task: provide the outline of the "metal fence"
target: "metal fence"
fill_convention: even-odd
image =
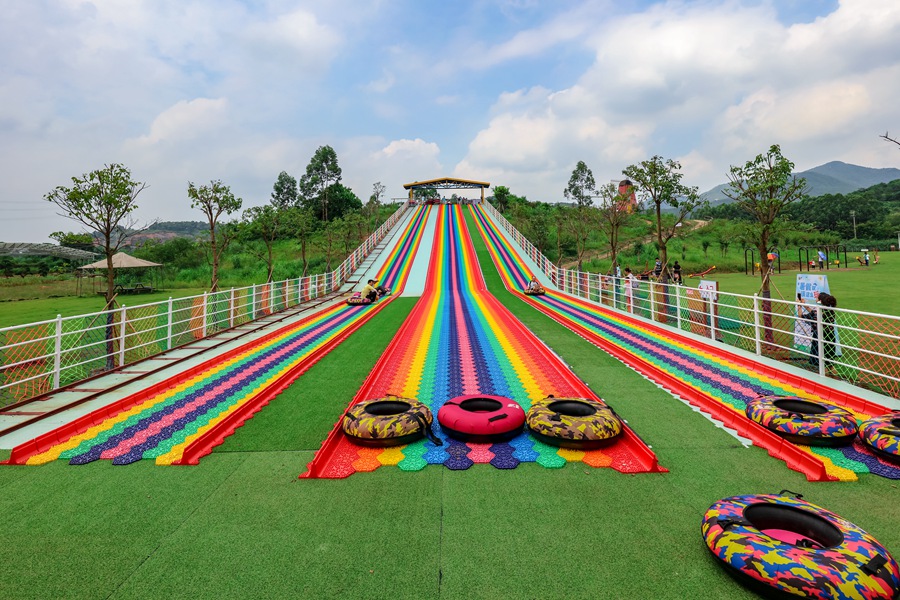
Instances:
[[[836,308],[828,308],[779,299],[709,291],[650,280],[634,280],[559,268],[543,255],[490,204],[485,202],[484,208],[562,292],[612,308],[640,316],[665,326],[692,333],[825,376],[842,380],[896,398],[900,398],[900,317]]]
[[[130,307],[123,305],[115,309],[71,317],[58,316],[50,321],[0,328],[0,408],[135,362],[256,319],[309,301],[338,290],[402,217],[409,206],[404,203],[333,272],[226,290]]]

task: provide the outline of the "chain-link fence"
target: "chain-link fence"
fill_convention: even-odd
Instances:
[[[333,272],[227,290],[131,307],[123,306],[111,310],[0,329],[0,407],[7,406],[125,365],[323,296],[337,290],[401,218],[409,206],[405,203]]]
[[[900,317],[818,306],[785,300],[726,293],[720,291],[693,288],[646,279],[616,277],[559,268],[549,261],[488,202],[483,207],[535,263],[563,292],[648,319],[662,325],[701,336],[825,376],[839,379],[896,398],[900,398]]]

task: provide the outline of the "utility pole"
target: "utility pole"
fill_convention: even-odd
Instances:
[[[850,210],[850,216],[852,217],[854,234],[853,239],[857,238],[856,214],[856,210]]]

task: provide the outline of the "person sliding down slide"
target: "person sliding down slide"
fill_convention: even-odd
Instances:
[[[539,295],[544,293],[544,290],[538,281],[536,276],[532,276],[524,292],[529,295]]]
[[[378,298],[378,292],[374,285],[376,280],[369,279],[366,284],[361,291],[361,295],[365,298],[374,303]]]

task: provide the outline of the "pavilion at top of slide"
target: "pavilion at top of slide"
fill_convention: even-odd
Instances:
[[[420,181],[404,184],[404,188],[409,191],[409,200],[413,201],[413,195],[415,190],[424,189],[481,189],[481,202],[485,200],[484,190],[490,187],[490,183],[478,181],[447,177],[441,177],[424,181]]]

